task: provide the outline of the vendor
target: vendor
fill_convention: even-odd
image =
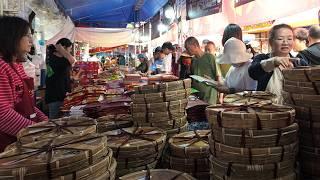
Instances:
[[[142,73],[147,73],[148,69],[148,59],[144,54],[140,54],[139,53],[138,58],[140,62],[139,66],[136,68],[136,71],[140,71]]]
[[[4,16],[0,18],[0,85],[0,152],[2,152],[6,146],[16,141],[16,134],[22,129],[37,122],[44,121],[48,119],[40,110],[35,107],[32,95],[32,93],[34,86],[32,78],[27,77],[20,62],[30,50],[32,45],[32,36],[28,22],[18,17]]]

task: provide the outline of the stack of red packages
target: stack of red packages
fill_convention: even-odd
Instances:
[[[159,74],[157,75],[156,75],[148,77],[148,84],[154,84],[164,82],[169,82],[178,80],[180,79],[176,76],[168,74]]]
[[[91,62],[77,61],[75,65],[76,69],[82,70],[82,73],[80,79],[80,85],[88,85],[90,82],[90,80],[97,79],[98,75],[99,66],[98,62]]]
[[[139,74],[126,74],[124,80],[124,84],[127,85],[132,85],[136,83],[139,83],[141,79],[141,75]]]

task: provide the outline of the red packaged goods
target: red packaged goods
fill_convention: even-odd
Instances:
[[[148,80],[149,84],[153,84],[159,82],[166,82],[175,81],[179,79],[177,76],[164,74],[161,74],[157,75],[148,77]]]

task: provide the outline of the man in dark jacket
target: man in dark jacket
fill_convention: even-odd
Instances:
[[[309,37],[308,35],[309,46],[308,48],[302,51],[301,50],[297,56],[297,57],[301,58],[309,64],[312,65],[320,65],[320,26],[318,25],[313,25],[315,26],[311,26],[309,30]]]

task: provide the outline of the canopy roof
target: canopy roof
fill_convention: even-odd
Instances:
[[[54,0],[58,6],[66,15],[70,16],[75,25],[79,27],[87,27],[120,28],[125,28],[127,24],[133,22],[146,21],[157,13],[161,7],[162,7],[166,4],[168,0]]]

